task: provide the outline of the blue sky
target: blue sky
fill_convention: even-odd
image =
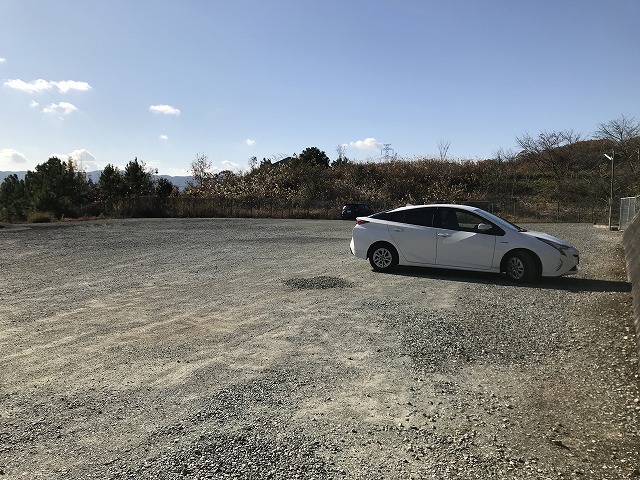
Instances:
[[[251,157],[272,159],[296,153],[315,145],[335,160],[338,145],[344,145],[347,157],[356,160],[378,159],[386,143],[401,157],[437,156],[439,143],[449,143],[449,156],[464,159],[492,158],[499,149],[516,149],[515,136],[570,129],[590,137],[600,124],[623,116],[640,119],[640,1],[636,0],[191,0],[0,0],[0,170],[31,170],[52,156],[78,158],[87,172],[109,165],[123,166],[136,157],[162,174],[185,175],[197,154],[206,154],[216,170],[245,170]]]

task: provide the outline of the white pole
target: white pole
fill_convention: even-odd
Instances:
[[[613,198],[614,164],[614,152],[612,152],[612,155],[604,154],[605,157],[611,161],[611,169],[610,190],[609,213],[609,224],[608,226],[610,231],[612,228],[612,212]]]

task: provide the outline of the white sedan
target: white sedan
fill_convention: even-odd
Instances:
[[[579,260],[579,252],[575,247],[553,236],[544,233],[528,231],[479,208],[450,204],[408,206],[357,218],[352,234],[350,249],[356,257],[369,260],[374,270],[385,272],[399,265],[423,266],[450,269],[492,272],[505,272],[515,282],[530,282],[541,276],[554,277],[576,273]]]

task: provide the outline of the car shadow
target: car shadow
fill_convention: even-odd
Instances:
[[[570,276],[558,277],[547,277],[541,278],[532,283],[520,284],[510,281],[505,274],[463,271],[411,266],[399,266],[387,274],[394,275],[446,280],[456,282],[500,285],[507,286],[569,291],[574,292],[631,292],[631,283],[623,281],[583,278]]]

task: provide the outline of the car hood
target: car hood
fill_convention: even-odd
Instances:
[[[553,241],[555,242],[576,249],[573,245],[559,238],[546,233],[533,231],[528,231],[524,232],[520,232],[523,234],[531,237],[535,237]]]

